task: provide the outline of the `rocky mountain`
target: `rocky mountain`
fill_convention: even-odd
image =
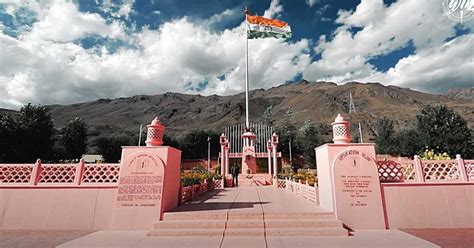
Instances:
[[[447,92],[446,96],[452,99],[457,100],[467,100],[474,101],[474,87],[470,88],[460,89],[452,89]]]
[[[290,106],[293,110],[294,121],[299,127],[308,118],[320,124],[322,131],[329,135],[330,124],[338,113],[345,114],[354,125],[360,122],[366,135],[370,135],[370,130],[379,116],[387,116],[396,121],[397,128],[413,124],[420,107],[426,104],[435,104],[442,103],[453,109],[465,118],[471,128],[474,126],[474,102],[471,98],[455,97],[459,94],[436,95],[420,92],[394,86],[385,86],[379,83],[361,83],[355,82],[339,85],[329,82],[310,82],[303,80],[297,83],[287,84],[265,90],[259,89],[250,92],[250,122],[259,122],[266,107],[273,106],[273,117],[277,125],[282,121],[284,113]],[[146,125],[156,116],[164,123],[168,132],[179,135],[188,130],[195,129],[212,129],[219,132],[226,126],[244,122],[245,114],[245,97],[244,93],[228,96],[213,95],[209,96],[168,93],[158,95],[140,95],[126,98],[108,99],[100,99],[96,101],[66,105],[54,105],[48,106],[58,128],[74,117],[82,117],[90,127],[90,135],[93,137],[123,130],[138,133],[140,124]],[[352,93],[357,113],[348,114],[349,100],[349,93]]]

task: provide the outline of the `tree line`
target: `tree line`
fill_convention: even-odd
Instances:
[[[70,160],[79,159],[86,150],[87,146],[87,126],[83,120],[79,118],[75,118],[69,121],[62,129],[54,129],[53,121],[46,107],[40,105],[36,106],[29,104],[21,108],[18,113],[12,113],[0,114],[0,162],[17,163],[31,163],[35,161],[39,158],[49,162],[57,162],[63,160]]]
[[[120,160],[122,146],[137,145],[138,136],[128,131],[122,131],[109,134],[105,133],[101,134],[88,144],[88,127],[82,119],[78,118],[71,119],[65,126],[59,129],[54,128],[53,121],[45,106],[27,104],[17,113],[0,114],[0,162],[15,163],[31,163],[40,158],[45,161],[54,162],[79,159],[86,152],[100,154],[104,157],[104,162],[116,162]],[[394,125],[394,121],[387,117],[378,118],[376,125],[371,130],[373,135],[377,153],[410,156],[419,154],[426,149],[432,149],[437,152],[445,152],[452,156],[460,153],[465,159],[474,157],[472,134],[473,130],[468,128],[466,121],[452,110],[443,105],[433,106],[428,105],[423,107],[416,116],[416,121],[412,126],[407,124],[396,131]],[[285,157],[289,157],[290,145],[294,164],[300,167],[315,168],[315,155],[314,148],[322,144],[331,142],[325,126],[308,119],[298,129],[293,119],[293,112],[290,107],[285,113],[282,123],[274,128],[280,139],[278,149]],[[213,130],[191,130],[178,137],[165,132],[163,144],[182,149],[182,157],[186,159],[205,159],[208,155],[208,138],[210,138],[211,152],[211,157],[217,157],[220,150],[219,138],[220,134]],[[268,107],[262,117],[261,123],[271,126],[276,126],[272,117],[272,108]],[[353,142],[357,142],[357,135],[354,135]],[[145,145],[143,138],[141,145]]]
[[[419,113],[417,114],[415,123],[402,126],[399,131],[395,131],[394,125],[394,121],[387,117],[382,117],[378,119],[374,130],[372,131],[375,137],[376,152],[380,154],[389,154],[405,156],[411,156],[419,154],[428,149],[438,153],[446,153],[452,157],[458,154],[465,158],[474,158],[474,153],[473,130],[468,127],[466,121],[459,115],[444,105],[438,105],[434,106],[428,105],[422,107]]]

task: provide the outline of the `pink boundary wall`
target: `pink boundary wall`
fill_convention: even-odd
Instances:
[[[108,188],[43,188],[30,189],[26,188],[0,188],[0,230],[14,230],[18,229],[29,230],[91,230],[110,229],[113,219],[114,208],[116,193],[116,187]]]
[[[386,218],[385,221],[386,227],[391,229],[400,228],[474,228],[474,183],[382,183],[382,195]]]

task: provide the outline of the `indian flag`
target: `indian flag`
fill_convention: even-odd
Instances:
[[[277,38],[291,38],[291,29],[288,23],[279,20],[273,19],[269,19],[264,17],[258,16],[246,15],[248,29],[247,34],[248,39],[266,38],[270,37]]]

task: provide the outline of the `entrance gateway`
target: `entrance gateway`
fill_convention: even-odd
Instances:
[[[226,127],[220,138],[221,150],[219,154],[220,170],[223,178],[230,177],[230,167],[236,162],[240,167],[239,180],[243,186],[258,185],[268,185],[272,183],[272,177],[275,178],[278,169],[278,158],[281,157],[281,152],[277,152],[278,139],[278,135],[273,132],[273,127],[255,123],[249,123],[250,128],[247,128],[240,124],[232,126]],[[268,163],[260,163],[267,158]]]

